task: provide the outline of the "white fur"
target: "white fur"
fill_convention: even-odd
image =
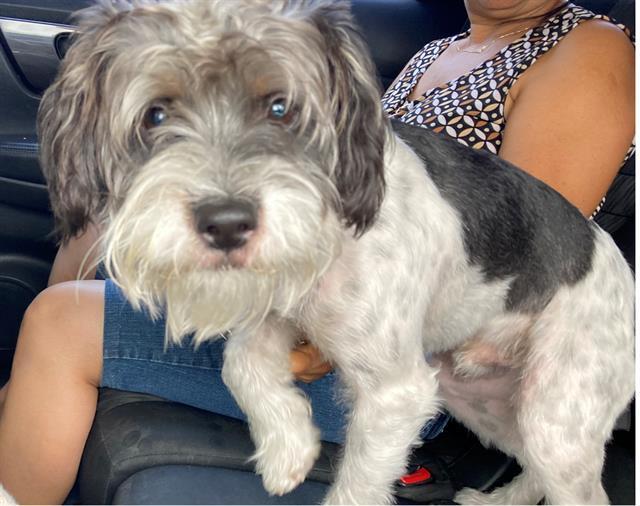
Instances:
[[[17,503],[15,499],[8,493],[4,487],[0,484],[0,505],[17,505]]]

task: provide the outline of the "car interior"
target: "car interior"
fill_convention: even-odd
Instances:
[[[35,296],[45,288],[56,250],[56,241],[46,187],[38,163],[38,142],[35,125],[40,96],[52,81],[74,33],[71,12],[91,4],[92,0],[0,0],[0,386],[8,379],[22,315]],[[226,503],[246,504],[257,499],[264,504],[298,504],[296,491],[277,500],[265,494],[249,460],[253,450],[246,423],[140,393],[102,389],[97,414],[85,450],[75,488],[66,502],[73,504],[208,504],[219,480],[237,481],[237,486],[225,499]],[[467,486],[487,490],[506,482],[519,473],[517,462],[497,451],[483,447],[473,434],[452,420],[441,436],[415,450],[406,476],[397,483],[397,500],[404,504],[451,504],[455,490]],[[459,33],[468,27],[463,0],[352,0],[352,9],[373,54],[383,89],[389,85],[416,51],[431,40]],[[633,405],[619,421],[608,448],[604,476],[605,488],[613,504],[635,504],[635,418]],[[633,268],[635,253],[635,156],[619,172],[611,191],[624,193],[623,205],[605,206],[597,221],[609,231]],[[306,482],[319,502],[331,480],[341,448],[327,443]],[[575,0],[576,4],[610,16],[635,31],[635,0]]]

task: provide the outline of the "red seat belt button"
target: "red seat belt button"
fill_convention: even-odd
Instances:
[[[405,486],[415,485],[420,484],[426,483],[432,479],[432,475],[426,468],[422,467],[418,467],[416,470],[400,478],[400,483]]]

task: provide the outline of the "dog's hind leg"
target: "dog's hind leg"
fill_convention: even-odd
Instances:
[[[461,502],[485,503],[495,498],[496,502],[516,503],[525,502],[525,497],[508,497],[529,482],[532,491],[538,486],[540,493],[529,498],[534,504],[542,494],[550,504],[607,504],[608,499],[601,482],[605,443],[610,436],[616,419],[631,399],[634,389],[634,358],[633,311],[634,291],[633,280],[628,268],[616,250],[604,243],[612,241],[600,231],[591,269],[583,279],[573,285],[560,288],[533,324],[527,338],[528,349],[517,395],[513,397],[520,443],[513,452],[525,471],[522,483],[515,482],[513,488],[500,489],[485,497],[476,492],[465,491],[456,498]]]
[[[402,474],[405,469],[410,450],[418,442],[420,431],[426,421],[438,412],[436,395],[437,385],[435,377],[436,371],[427,366],[423,360],[415,359],[413,364],[397,364],[396,373],[391,377],[370,377],[366,381],[364,375],[359,375],[360,382],[348,385],[354,398],[343,458],[336,480],[324,503],[329,504],[384,504],[393,502],[393,484]]]
[[[549,416],[545,414],[528,417],[522,424],[522,430],[529,432],[525,438],[525,455],[522,462],[527,472],[531,474],[539,484],[548,504],[609,504],[608,498],[602,486],[601,479],[604,460],[604,447],[608,434],[608,430],[603,430],[602,426],[588,421],[582,423],[584,411],[578,411],[575,425],[571,425],[561,416]],[[576,406],[564,408],[556,404],[555,408],[562,411]],[[541,410],[549,410],[549,405],[543,408],[539,406]]]
[[[609,369],[611,376],[607,377],[607,367],[600,369],[597,363],[579,365],[571,360],[556,360],[526,375],[520,401],[519,426],[523,442],[523,454],[519,458],[520,463],[540,484],[548,504],[608,504],[608,499],[601,482],[606,442],[610,436],[617,416],[621,412],[628,397],[627,392],[616,391],[617,374]],[[602,354],[609,353],[603,349]],[[625,369],[623,361],[621,369]]]
[[[253,458],[256,463],[256,472],[261,475],[265,489],[271,494],[282,495],[290,491],[303,481],[320,453],[319,431],[312,422],[310,404],[304,395],[294,384],[290,368],[289,353],[296,339],[295,331],[286,323],[273,319],[268,319],[255,335],[233,335],[226,344],[222,377],[240,407],[247,416],[253,441],[256,447],[256,452]]]
[[[554,504],[605,504],[609,502],[601,483],[605,443],[611,435],[616,419],[630,400],[634,389],[634,373],[632,307],[633,296],[615,281],[615,276],[597,278],[597,289],[584,282],[589,294],[569,291],[557,294],[533,328],[531,336],[531,353],[524,373],[519,397],[518,422],[523,444],[523,453],[520,462],[542,485],[547,502]]]

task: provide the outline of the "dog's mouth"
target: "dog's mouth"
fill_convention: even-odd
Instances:
[[[204,270],[220,270],[243,269],[249,268],[250,266],[248,249],[244,247],[239,249],[235,249],[230,251],[216,250],[205,247],[197,261],[197,268]]]
[[[228,251],[217,250],[205,247],[200,249],[196,265],[197,270],[212,271],[220,271],[243,270],[262,275],[273,275],[277,271],[258,265],[253,261],[254,255],[254,244],[250,242],[241,248]]]

